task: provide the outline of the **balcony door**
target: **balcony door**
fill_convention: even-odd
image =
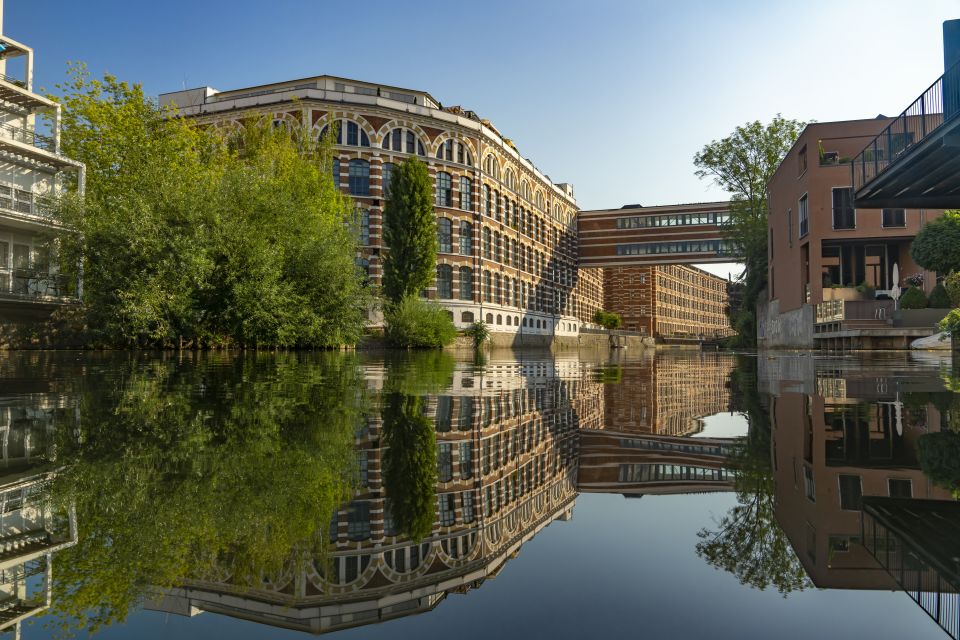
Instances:
[[[865,248],[864,263],[864,278],[867,284],[878,290],[885,290],[889,289],[889,265],[888,254],[886,245],[867,245]]]

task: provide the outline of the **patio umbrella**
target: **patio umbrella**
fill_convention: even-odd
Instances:
[[[890,295],[893,300],[897,302],[901,294],[899,268],[898,264],[894,263],[892,271],[892,278],[893,282],[890,291]]]

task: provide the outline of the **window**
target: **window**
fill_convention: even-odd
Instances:
[[[449,299],[453,298],[452,289],[453,274],[451,265],[438,265],[437,270],[436,289],[438,298],[443,299]]]
[[[395,166],[393,163],[384,163],[382,166],[382,191],[384,199],[389,197],[389,189],[392,182],[392,176]]]
[[[349,191],[351,195],[365,196],[369,195],[370,175],[369,164],[366,160],[354,159],[349,162],[348,170],[349,174]]]
[[[436,205],[450,207],[453,203],[451,174],[444,172],[438,172],[436,175]]]
[[[340,183],[340,163],[339,158],[334,158],[332,161],[332,179],[335,186],[339,189]]]
[[[483,256],[486,260],[491,258],[491,232],[488,227],[484,227],[482,233],[482,244]]]
[[[370,506],[368,502],[355,501],[350,504],[348,510],[348,527],[347,534],[349,539],[355,541],[364,540],[370,538]]]
[[[499,166],[497,161],[494,156],[488,155],[485,160],[484,165],[484,171],[490,176],[495,179],[499,179]]]
[[[470,210],[472,207],[472,182],[470,178],[463,176],[460,179],[460,208],[464,210]]]
[[[474,316],[473,312],[468,311],[464,311],[461,315],[461,322],[469,324],[474,322]],[[461,299],[463,295],[461,288]]]
[[[370,231],[370,219],[369,210],[360,208],[354,209],[355,223],[358,229],[358,243],[363,246],[366,246],[370,244],[370,239],[369,235]]]
[[[840,507],[844,510],[860,510],[861,506],[862,492],[861,479],[859,475],[846,475],[842,474],[838,476],[840,492]]]
[[[466,146],[458,142],[457,145],[457,162],[461,164],[465,164],[472,167],[472,158],[470,153]]]
[[[461,221],[459,231],[459,251],[461,255],[469,256],[473,254],[472,247],[472,224],[466,221]]]
[[[494,259],[498,262],[502,262],[502,249],[501,236],[499,232],[494,232]]]
[[[461,479],[468,479],[472,477],[472,456],[471,441],[459,442],[459,466]],[[469,402],[461,405],[461,407],[466,406],[471,409]],[[467,424],[469,424],[469,414],[467,417]]]
[[[439,159],[448,161],[452,161],[453,157],[453,141],[449,139],[442,143],[438,149],[436,156]]]
[[[806,194],[798,201],[798,217],[799,237],[805,237],[809,232],[808,209],[808,197]]]
[[[483,271],[483,298],[485,302],[492,302],[491,289],[491,281],[492,283],[491,275],[489,271]],[[488,324],[492,324],[492,315],[488,314]]]
[[[798,154],[798,176],[803,174],[807,169],[807,147],[805,144],[800,150]]]
[[[447,442],[442,442],[437,444],[437,466],[438,480],[441,482],[449,482],[453,478],[452,463],[452,444]]]
[[[439,504],[440,520],[440,526],[452,526],[455,522],[455,494],[451,493],[438,495]]]
[[[462,518],[465,523],[473,522],[474,518],[474,497],[472,492],[468,491],[461,494],[462,512]]]
[[[888,493],[890,497],[899,498],[912,498],[912,481],[909,479],[898,479],[890,478],[888,481]]]
[[[491,195],[490,189],[488,185],[483,185],[482,188],[481,209],[481,213],[485,215],[490,215]]]
[[[357,123],[347,120],[337,120],[334,124],[336,131],[336,144],[340,145],[344,144],[344,136],[346,139],[346,144],[350,146],[370,147],[369,138],[367,134]],[[320,136],[322,138],[328,134],[331,125],[328,124],[321,129]]]
[[[853,189],[849,187],[835,188],[832,190],[833,210],[833,229],[855,229],[856,225],[855,218],[855,211],[853,205]]]
[[[473,278],[472,269],[469,267],[460,267],[459,270],[459,296],[461,300],[471,301],[473,298]],[[470,315],[470,320],[465,319],[468,312],[464,312],[463,322],[473,322],[472,312]]]
[[[900,228],[905,227],[905,209],[882,209],[882,226],[885,228]]]
[[[425,156],[425,151],[422,143],[413,131],[401,128],[395,128],[389,133],[385,135],[382,145],[382,149],[400,152],[405,152],[411,154],[415,153],[421,156]]]
[[[437,220],[438,251],[442,253],[452,253],[452,223],[450,219],[445,218],[441,218]]]

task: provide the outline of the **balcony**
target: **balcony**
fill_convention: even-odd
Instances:
[[[822,333],[854,329],[881,328],[890,326],[894,314],[895,304],[893,300],[852,300],[836,299],[816,304],[815,315],[815,333]]]
[[[38,148],[52,153],[56,153],[55,142],[53,138],[39,134],[32,130],[7,124],[0,124],[0,136]]]
[[[0,298],[26,300],[41,302],[69,302],[75,300],[73,282],[62,274],[52,273],[46,268],[21,268],[5,269],[0,264]]]
[[[13,213],[18,218],[25,216],[37,218],[46,223],[55,223],[54,210],[54,201],[47,197],[37,195],[29,191],[6,185],[0,184],[0,217],[4,217],[5,212]]]
[[[960,208],[960,117],[960,63],[953,66],[897,117],[852,160],[852,182],[855,193],[855,206],[859,208]]]

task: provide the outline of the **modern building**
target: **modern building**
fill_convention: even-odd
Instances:
[[[83,189],[83,165],[61,155],[59,134],[60,105],[33,91],[34,51],[29,47],[0,34],[0,310],[5,320],[35,320],[59,306],[76,300],[78,284],[68,282],[58,273],[55,246],[50,239],[63,228],[50,214],[50,200],[63,192],[66,173],[72,174],[70,181]],[[2,29],[2,2],[0,2],[0,33]]]
[[[449,309],[458,328],[483,319],[495,334],[574,337],[602,304],[602,272],[578,268],[577,207],[572,185],[554,182],[520,154],[515,145],[488,120],[458,106],[445,106],[425,92],[329,76],[320,76],[221,92],[208,87],[160,95],[161,104],[173,104],[181,114],[218,127],[235,127],[250,119],[308,130],[318,138],[336,124],[334,180],[353,198],[360,235],[357,259],[375,285],[380,282],[385,246],[382,235],[382,216],[385,193],[395,164],[413,156],[427,163],[435,188],[439,253],[436,280],[426,293]]]
[[[623,328],[658,338],[721,338],[732,334],[727,313],[728,307],[728,281],[696,267],[680,264],[670,265],[604,267],[604,310],[618,313],[622,317]]]
[[[818,304],[836,301],[841,314],[837,319],[831,306],[831,320],[861,322],[838,327],[844,330],[870,331],[873,322],[880,331],[890,332],[886,322],[894,307],[889,295],[895,285],[903,286],[903,279],[921,273],[928,293],[936,281],[933,273],[923,273],[909,255],[912,240],[925,223],[942,214],[942,210],[912,209],[856,209],[851,180],[850,159],[892,121],[885,117],[872,119],[808,124],[786,156],[768,185],[769,213],[768,297],[758,313],[758,339],[763,346],[810,347],[825,336],[815,332]],[[898,268],[901,282],[893,282],[894,266]],[[877,298],[887,298],[885,305],[876,303]]]

